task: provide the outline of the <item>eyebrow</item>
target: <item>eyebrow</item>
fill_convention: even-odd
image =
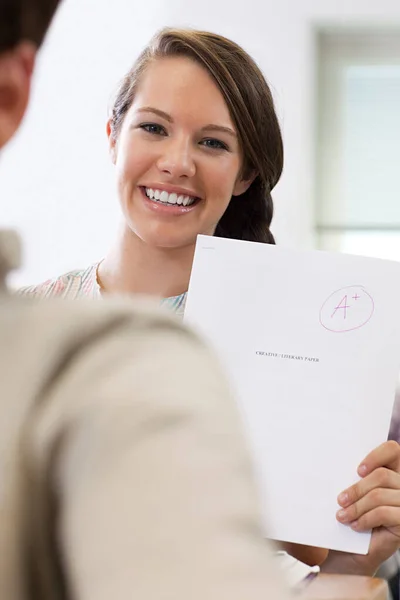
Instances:
[[[207,132],[219,132],[226,133],[236,138],[237,136],[236,134],[231,128],[223,126],[211,124],[208,125],[202,128],[202,131]]]
[[[235,138],[237,137],[235,131],[228,127],[214,124],[209,124],[200,129],[204,132],[219,132],[228,134]],[[170,123],[173,123],[173,118],[167,113],[154,107],[146,106],[141,108],[136,111],[140,113],[145,112],[149,112],[154,114],[164,119]]]
[[[167,113],[156,108],[155,108],[148,106],[144,106],[146,107],[139,108],[137,112],[141,113],[144,112],[149,112],[155,114],[171,123],[173,122],[173,120],[171,116]]]

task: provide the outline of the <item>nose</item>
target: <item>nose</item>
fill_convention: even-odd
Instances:
[[[164,146],[162,153],[158,160],[157,165],[160,171],[174,179],[185,178],[189,178],[195,176],[196,168],[190,141],[183,138],[177,138],[173,139],[172,136]]]

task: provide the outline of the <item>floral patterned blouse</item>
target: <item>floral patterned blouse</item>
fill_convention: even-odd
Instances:
[[[56,297],[74,299],[85,297],[96,299],[102,299],[102,294],[97,277],[97,270],[100,263],[95,263],[82,270],[73,270],[54,279],[50,279],[40,284],[24,287],[18,290],[18,294],[36,298],[43,298]],[[161,304],[174,312],[179,316],[183,317],[184,313],[186,298],[186,292],[180,295],[161,299]]]

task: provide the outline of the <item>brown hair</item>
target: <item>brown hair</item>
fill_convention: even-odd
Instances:
[[[4,52],[10,50],[22,41],[32,41],[38,48],[42,43],[45,35],[50,24],[52,18],[61,0],[0,0],[0,52]]]
[[[114,139],[118,137],[124,119],[133,101],[142,74],[151,60],[174,56],[185,56],[195,61],[207,70],[218,86],[226,102],[237,131],[243,158],[242,175],[244,179],[249,178],[253,172],[257,174],[252,184],[244,194],[232,198],[215,231],[215,236],[269,243],[275,243],[270,228],[273,212],[273,204],[271,191],[279,180],[283,167],[283,142],[271,92],[262,73],[254,61],[240,46],[225,38],[209,32],[181,29],[162,29],[151,41],[141,54],[120,85],[112,110],[111,121],[111,128]]]

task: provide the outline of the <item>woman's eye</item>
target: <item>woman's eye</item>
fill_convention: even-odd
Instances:
[[[145,123],[138,126],[142,129],[151,134],[156,135],[166,135],[166,131],[165,130],[162,126],[155,123]]]
[[[219,150],[220,149],[224,150],[228,150],[228,148],[225,143],[221,141],[216,139],[210,138],[211,139],[206,139],[202,141],[202,144],[206,147]]]

